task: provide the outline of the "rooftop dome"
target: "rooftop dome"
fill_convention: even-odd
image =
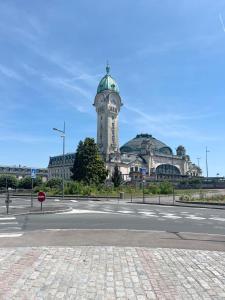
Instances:
[[[155,152],[166,155],[172,155],[172,151],[171,148],[164,143],[158,140],[151,135],[147,134],[138,134],[137,136],[123,145],[120,149],[122,153],[130,153],[141,154],[141,152],[146,146],[148,147]]]
[[[99,93],[105,90],[109,90],[113,91],[117,93],[119,93],[119,88],[115,80],[109,75],[110,69],[110,67],[107,63],[106,70],[106,74],[101,80],[99,84],[97,89],[97,93]]]

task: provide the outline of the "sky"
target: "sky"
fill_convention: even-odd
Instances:
[[[98,0],[40,0],[36,1],[24,0],[0,0],[0,165],[22,165],[32,167],[47,167],[50,156],[62,154],[62,139],[52,128],[62,129],[64,120],[66,124],[66,152],[74,152],[79,141],[87,137],[96,137],[96,114],[93,103],[99,81],[105,74],[106,60],[110,63],[112,75],[118,83],[123,103],[119,118],[120,146],[140,133],[148,133],[169,145],[174,150],[179,144],[184,145],[193,162],[197,164],[197,157],[205,175],[205,150],[207,145],[210,152],[208,153],[209,175],[214,177],[218,173],[225,177],[225,27],[225,0],[185,0],[181,1],[169,0],[116,0],[112,1]]]

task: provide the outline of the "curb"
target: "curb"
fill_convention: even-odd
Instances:
[[[199,208],[212,209],[216,209],[225,210],[225,204],[224,207],[217,207],[213,206],[213,207],[209,205],[213,205],[212,204],[208,204],[208,206],[198,205],[198,204],[196,205],[174,204],[175,205],[171,204],[154,203],[150,203],[144,202],[146,203],[140,202],[136,202],[132,201],[134,202],[128,202],[126,203],[141,204],[153,205],[162,206],[179,207],[184,207]],[[186,202],[181,202],[184,203]],[[177,200],[176,202],[178,202]]]
[[[6,216],[11,216],[9,215],[13,216],[28,215],[33,215],[31,214],[36,215],[51,214],[53,214],[65,212],[72,211],[72,208],[70,207],[66,209],[57,210],[53,211],[45,211],[29,212],[17,213],[9,214],[7,215],[6,213]],[[3,215],[5,216],[5,214]]]
[[[225,203],[215,203],[201,202],[195,201],[197,202],[191,202],[178,200],[177,202],[176,200],[176,202],[188,204],[190,203],[191,204],[204,205],[209,206],[207,205],[216,206],[225,206]]]

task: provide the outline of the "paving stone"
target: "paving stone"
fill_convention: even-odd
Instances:
[[[225,299],[225,252],[175,249],[155,249],[132,247],[33,247],[21,248],[0,248],[0,271],[0,299],[36,299],[76,299],[107,300],[119,299],[123,300],[166,299],[178,300],[183,299]]]

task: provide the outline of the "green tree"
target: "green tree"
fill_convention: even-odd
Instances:
[[[15,176],[11,175],[1,175],[0,178],[0,186],[1,190],[3,188],[9,187],[7,188],[16,188],[17,186],[17,178]]]
[[[32,178],[29,176],[27,176],[23,178],[18,181],[18,188],[25,189],[31,189],[32,187]],[[40,186],[42,183],[42,181],[40,177],[38,177],[34,179],[33,183],[33,187]]]
[[[121,184],[123,180],[121,172],[119,170],[118,165],[115,165],[113,174],[112,175],[112,181],[114,185],[114,187],[119,187]]]
[[[75,159],[73,167],[71,170],[72,174],[71,178],[75,181],[82,181],[86,184],[100,184],[104,182],[107,176],[108,172],[106,169],[104,162],[101,157],[99,153],[98,147],[93,138],[87,138],[83,141],[80,141],[75,154]]]

